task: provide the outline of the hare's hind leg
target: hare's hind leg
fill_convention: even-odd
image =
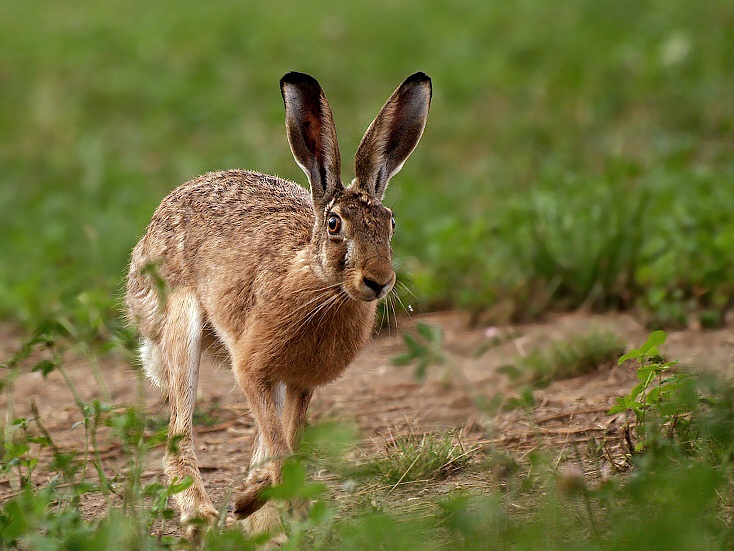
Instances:
[[[165,470],[170,482],[180,481],[189,475],[193,480],[191,487],[173,496],[180,511],[182,524],[189,524],[192,519],[200,518],[207,522],[215,522],[219,514],[204,488],[194,450],[192,424],[198,381],[203,321],[203,315],[198,301],[192,293],[182,289],[175,289],[167,298],[166,311],[158,349],[166,379],[170,407],[169,440],[165,463]],[[186,530],[191,537],[196,534],[198,528],[192,524]]]

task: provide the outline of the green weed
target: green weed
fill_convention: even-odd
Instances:
[[[13,381],[25,370],[39,372],[45,377],[58,370],[75,399],[81,420],[74,425],[84,427],[84,446],[80,451],[64,451],[55,442],[43,422],[35,402],[31,404],[32,418],[12,418],[12,410],[8,412],[11,419],[0,434],[3,453],[0,463],[0,474],[18,488],[16,495],[4,503],[0,515],[0,547],[41,548],[73,548],[83,541],[96,542],[100,549],[151,549],[172,543],[171,538],[163,537],[165,523],[173,518],[173,511],[167,506],[171,496],[189,487],[193,481],[189,478],[165,485],[154,482],[145,484],[141,481],[148,450],[165,442],[165,432],[146,432],[147,421],[141,406],[118,407],[98,400],[84,401],[66,371],[61,357],[69,342],[67,333],[61,325],[51,324],[42,327],[7,361],[0,365],[4,391],[11,391]],[[100,453],[99,432],[106,427],[113,439],[120,445],[126,464],[121,471],[110,472],[111,465],[104,462]],[[94,521],[84,520],[79,512],[80,499],[91,496],[101,497],[105,515]],[[33,473],[42,468],[44,484]],[[91,370],[96,369],[96,362],[90,357]],[[158,530],[151,534],[155,523]]]
[[[665,362],[657,349],[666,341],[666,333],[662,331],[654,331],[642,346],[631,351],[619,358],[620,365],[629,360],[635,360],[639,365],[636,371],[638,382],[627,395],[617,398],[616,403],[609,411],[610,415],[622,413],[626,414],[625,436],[630,453],[638,453],[651,445],[658,445],[661,438],[674,439],[683,446],[696,446],[695,417],[700,414],[702,405],[712,401],[701,398],[697,385],[697,381],[691,374],[684,372],[671,373],[671,369],[677,365],[677,361]]]
[[[416,325],[416,336],[404,331],[402,337],[407,349],[407,351],[392,358],[392,365],[403,366],[415,364],[415,377],[420,380],[424,380],[427,375],[428,368],[432,366],[444,366],[447,362],[447,357],[443,349],[443,335],[440,327],[421,322]]]
[[[459,437],[453,433],[435,434],[428,433],[420,435],[414,435],[387,441],[380,457],[373,461],[368,470],[377,474],[387,483],[396,486],[400,484],[420,480],[429,481],[442,479],[461,471],[469,465],[475,452],[473,449],[465,449]]]
[[[548,348],[540,348],[531,352],[514,364],[509,364],[500,369],[515,383],[537,386],[545,386],[556,380],[572,378],[591,372],[606,364],[614,362],[624,350],[624,346],[618,335],[608,331],[594,331],[587,334],[575,336],[567,339],[552,341]]]

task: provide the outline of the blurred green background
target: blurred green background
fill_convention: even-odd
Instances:
[[[734,4],[729,0],[514,1],[291,2],[93,1],[8,0],[0,8],[0,317],[28,326],[50,316],[114,320],[127,257],[160,200],[171,188],[208,170],[239,167],[254,169],[305,182],[286,144],[278,79],[289,70],[307,71],[319,78],[332,104],[341,140],[346,182],[351,178],[353,155],[361,135],[385,99],[405,76],[420,69],[434,77],[434,100],[424,140],[391,186],[386,201],[397,213],[396,257],[416,297],[407,296],[414,308],[460,307],[479,313],[494,305],[515,319],[528,319],[548,309],[642,307],[663,322],[680,323],[694,310],[715,324],[730,302],[734,274]]]

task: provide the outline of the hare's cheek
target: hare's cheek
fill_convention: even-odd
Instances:
[[[342,258],[343,266],[345,267],[354,265],[354,241],[349,241],[345,243],[344,253]]]
[[[332,273],[339,273],[346,269],[349,265],[350,251],[351,247],[343,242],[341,243],[331,243],[326,253],[325,263]]]

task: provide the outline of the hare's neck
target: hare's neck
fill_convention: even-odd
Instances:
[[[302,327],[314,322],[321,324],[328,320],[333,329],[342,330],[361,333],[360,328],[368,325],[371,330],[376,311],[376,302],[367,302],[353,299],[346,294],[340,283],[331,283],[324,279],[320,266],[314,266],[308,254],[302,253],[297,257],[290,283],[293,294],[298,297],[298,305],[289,314],[290,320]]]

